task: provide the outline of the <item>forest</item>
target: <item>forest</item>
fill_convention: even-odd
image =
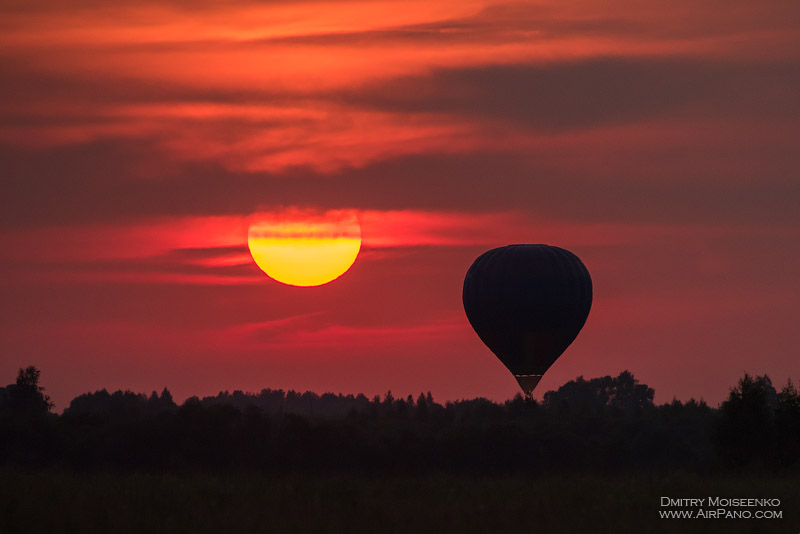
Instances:
[[[768,376],[744,375],[730,390],[728,398],[716,408],[695,400],[654,404],[654,390],[641,383],[627,370],[615,376],[572,380],[537,401],[519,395],[501,404],[482,398],[439,403],[428,393],[396,399],[391,392],[376,397],[263,389],[257,393],[223,391],[214,397],[192,397],[177,405],[168,389],[148,395],[129,391],[97,391],[78,396],[59,414],[55,412],[35,366],[19,370],[16,382],[0,389],[0,466],[15,468],[58,468],[72,472],[213,473],[332,474],[533,474],[686,473],[709,474],[756,471],[782,473],[800,470],[800,393],[790,380],[777,391]]]

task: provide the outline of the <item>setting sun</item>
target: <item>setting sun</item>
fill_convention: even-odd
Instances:
[[[288,285],[308,287],[321,285],[336,279],[347,271],[357,258],[361,244],[360,226],[354,212],[346,211],[331,211],[320,215],[297,212],[261,215],[250,225],[248,235],[248,246],[255,263],[270,277],[277,281]]]

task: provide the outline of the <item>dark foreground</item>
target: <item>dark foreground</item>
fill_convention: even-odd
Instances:
[[[380,478],[364,476],[297,476],[197,475],[188,476],[145,474],[74,474],[52,471],[26,472],[4,469],[0,474],[0,532],[150,533],[347,532],[416,532],[457,533],[516,532],[524,533],[659,532],[772,532],[795,533],[800,531],[800,477],[745,475],[705,477],[684,474],[666,476],[632,475],[613,477],[571,475],[560,477],[483,477],[444,475]],[[735,497],[780,499],[780,506],[745,508],[726,506],[725,511],[751,511],[753,519],[661,519],[658,512],[681,508],[661,506],[661,497],[682,498]],[[781,511],[782,519],[755,519],[757,510]]]

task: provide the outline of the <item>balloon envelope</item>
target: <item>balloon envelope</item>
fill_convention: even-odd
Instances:
[[[481,339],[516,377],[522,389],[529,394],[547,370],[575,339],[587,319],[592,304],[592,285],[589,273],[579,258],[567,250],[555,246],[526,244],[501,247],[487,251],[476,259],[466,274],[462,295],[464,308],[469,321]]]

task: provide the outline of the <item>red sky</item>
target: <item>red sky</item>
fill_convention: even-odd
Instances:
[[[430,390],[439,401],[479,396],[502,401],[518,392],[515,380],[472,332],[461,307],[461,285],[468,266],[483,250],[512,243],[550,243],[576,252],[592,273],[596,300],[583,332],[542,381],[537,395],[576,377],[616,374],[627,368],[656,390],[658,402],[697,397],[716,405],[744,372],[769,374],[777,385],[798,377],[800,265],[800,23],[800,4],[793,0],[521,2],[413,1],[316,2],[75,0],[4,1],[0,9],[0,382],[12,383],[18,367],[36,364],[60,411],[77,394],[105,387],[147,392],[168,386],[178,399],[230,389],[259,390],[265,387],[351,393],[408,395]],[[264,277],[247,254],[247,227],[255,213],[355,209],[362,227],[363,249],[353,268],[334,283],[314,288],[285,287]]]

